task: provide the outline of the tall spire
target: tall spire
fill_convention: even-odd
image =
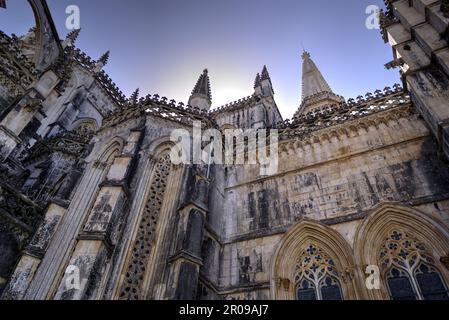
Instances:
[[[333,92],[328,84],[312,59],[309,52],[304,51],[302,56],[303,60],[302,73],[302,100],[306,99],[316,94],[324,92]]]
[[[335,94],[332,90],[320,71],[312,59],[310,53],[304,50],[302,57],[303,61],[302,70],[302,102],[297,114],[307,112],[326,105],[338,104],[344,101],[342,97]]]
[[[212,102],[212,96],[211,92],[210,81],[207,68],[203,72],[200,76],[193,90],[189,100],[189,105],[205,110],[209,110]]]

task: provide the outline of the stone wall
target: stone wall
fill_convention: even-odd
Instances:
[[[224,195],[214,194],[219,198],[211,199],[211,225],[217,225],[217,220],[222,222],[219,239],[221,246],[211,236],[206,239],[204,251],[207,256],[203,274],[206,278],[202,283],[202,298],[213,298],[217,291],[221,297],[232,299],[270,299],[270,276],[272,260],[283,234],[300,221],[306,219],[317,220],[330,226],[344,237],[351,247],[357,228],[369,210],[380,203],[397,202],[414,206],[445,222],[449,226],[448,194],[449,170],[435,153],[437,145],[422,119],[412,112],[393,120],[354,129],[349,134],[329,139],[319,139],[300,148],[292,147],[281,153],[279,174],[268,178],[258,177],[258,167],[227,167],[223,176],[217,175],[217,180],[225,185]],[[218,280],[213,276],[217,259],[220,264],[220,275]]]

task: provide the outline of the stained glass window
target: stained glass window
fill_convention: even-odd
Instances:
[[[394,300],[416,300],[415,292],[414,291],[408,275],[405,271],[394,267],[392,267],[387,276],[387,282],[390,293],[391,298]]]
[[[315,300],[317,299],[316,294],[316,290],[313,283],[305,279],[301,281],[301,282],[297,287],[297,296],[298,300],[306,301]]]
[[[448,292],[443,282],[439,273],[435,267],[428,265],[424,263],[421,263],[415,272],[415,276],[422,295],[425,300],[449,300]]]
[[[386,276],[386,283],[392,300],[449,300],[448,289],[435,265],[434,260],[428,252],[424,244],[400,230],[395,230],[390,233],[383,246],[380,253],[380,265]]]

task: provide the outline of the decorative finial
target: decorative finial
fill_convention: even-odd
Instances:
[[[267,69],[266,65],[264,65],[261,75],[261,80],[265,80],[270,79],[270,76]]]
[[[304,50],[302,56],[302,57],[305,61],[305,59],[310,59],[311,57],[310,53]]]
[[[255,79],[254,88],[260,87],[258,86],[261,86],[261,78],[259,73],[258,72]]]
[[[103,64],[103,66],[107,64],[110,56],[110,51],[108,50],[107,52],[102,55],[98,61],[98,62]]]
[[[72,44],[76,41],[80,33],[81,29],[75,29],[73,30],[67,34],[66,39],[69,39],[70,40]]]
[[[140,91],[138,87],[132,94],[129,99],[129,102],[132,104],[136,104],[138,102],[139,94]]]
[[[212,96],[211,92],[210,81],[207,69],[204,69],[202,74],[200,74],[199,78],[193,90],[189,99],[188,104],[189,105],[195,108],[199,108],[201,110],[205,111],[209,110],[212,102]]]

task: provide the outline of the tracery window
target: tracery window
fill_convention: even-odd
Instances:
[[[302,253],[300,259],[295,268],[296,295],[298,300],[343,300],[343,297],[339,273],[333,260],[321,249],[314,245],[309,245]]]
[[[383,246],[380,253],[380,263],[381,269],[384,273],[387,287],[392,300],[449,300],[448,290],[439,271],[436,267],[433,259],[427,250],[424,244],[418,241],[402,231],[395,230],[390,233]]]
[[[171,165],[170,156],[168,153],[161,156],[155,165],[154,174],[150,185],[150,189],[144,211],[138,229],[136,238],[132,250],[132,255],[126,268],[125,278],[119,298],[129,300],[136,300],[142,298],[142,287],[147,267],[149,262],[151,250],[154,241],[158,219],[166,190],[167,185],[167,181],[171,171]]]

